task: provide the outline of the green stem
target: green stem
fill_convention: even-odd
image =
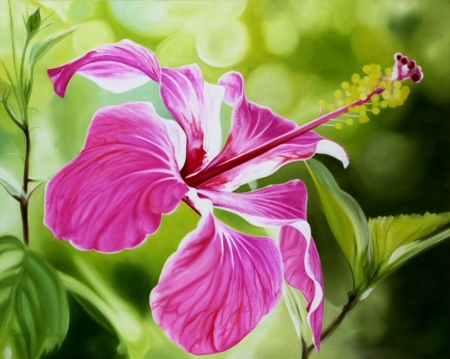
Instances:
[[[321,342],[327,338],[335,331],[345,318],[348,313],[356,306],[359,301],[360,296],[356,293],[350,292],[348,298],[349,298],[347,304],[343,308],[341,312],[333,321],[322,333],[321,338]],[[312,344],[304,350],[302,354],[302,359],[308,359],[310,355],[315,348],[313,344]]]
[[[5,109],[7,113],[14,123],[24,132],[26,131],[25,127],[20,121],[17,117],[12,109],[7,102],[7,100],[6,99],[3,103]]]
[[[25,193],[25,197],[21,199],[20,205],[22,221],[23,235],[24,244],[29,247],[29,230],[28,211],[29,195],[28,197],[29,174],[30,155],[31,145],[30,135],[27,123],[24,124],[25,146],[25,155],[23,177],[23,192]]]
[[[12,11],[11,0],[8,0],[9,13],[10,27],[11,49],[12,48],[13,63],[16,80],[17,83],[18,81],[18,73],[17,69],[16,52],[14,41],[15,36],[14,35],[14,25]]]
[[[6,72],[13,89],[20,117],[16,116],[13,110],[9,105],[6,100],[3,103],[8,114],[13,121],[22,131],[25,137],[25,147],[24,166],[22,184],[22,188],[24,195],[19,198],[22,223],[23,239],[25,245],[29,247],[29,229],[28,208],[29,198],[28,193],[30,160],[31,144],[30,133],[28,125],[28,102],[30,89],[25,86],[24,80],[25,56],[31,39],[27,36],[20,61],[20,67],[17,69],[17,61],[15,44],[14,27],[11,0],[8,0],[10,25],[11,45],[15,83],[7,70]]]
[[[300,359],[308,359],[309,354],[308,351],[308,347],[306,342],[302,337],[301,341],[302,353],[302,358]]]
[[[22,54],[22,56],[20,66],[19,84],[18,84],[20,91],[22,103],[23,115],[24,123],[27,124],[28,122],[28,114],[27,110],[29,101],[29,95],[31,91],[31,83],[27,89],[24,82],[24,69],[26,53],[30,42],[30,38],[27,36]]]

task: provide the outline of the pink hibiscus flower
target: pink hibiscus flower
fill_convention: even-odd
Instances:
[[[194,65],[171,69],[161,67],[152,51],[127,40],[98,48],[65,65],[48,71],[57,94],[62,97],[72,76],[77,73],[95,82],[102,88],[118,93],[135,88],[151,80],[159,83],[162,100],[176,121],[160,118],[150,102],[136,102],[102,108],[94,115],[84,146],[79,155],[57,173],[47,186],[45,222],[57,238],[69,240],[76,248],[112,252],[136,247],[159,228],[162,215],[173,212],[182,200],[202,216],[197,229],[186,236],[175,253],[165,263],[159,282],[150,295],[153,317],[171,339],[191,353],[202,354],[221,352],[235,345],[255,327],[264,315],[270,312],[280,300],[283,280],[303,293],[307,302],[308,320],[315,345],[319,348],[324,304],[323,283],[319,257],[306,220],[307,193],[304,184],[299,180],[244,193],[232,192],[243,184],[270,175],[286,163],[311,158],[316,152],[329,154],[348,164],[347,154],[340,146],[309,130],[346,111],[337,111],[302,127],[275,114],[270,110],[246,100],[242,76],[234,72],[224,74],[217,85],[206,83],[198,67]],[[235,231],[213,216],[213,206],[237,213],[249,222],[259,226],[281,228],[279,244],[268,237],[257,237]],[[221,143],[220,109],[223,102],[233,108],[232,126],[228,139],[223,147]]]

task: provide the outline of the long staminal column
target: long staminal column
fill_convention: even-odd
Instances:
[[[362,78],[357,74],[352,75],[351,83],[343,82],[340,89],[335,92],[335,102],[328,105],[329,112],[314,120],[268,142],[257,148],[237,156],[216,166],[207,169],[185,180],[189,186],[196,187],[209,180],[260,155],[317,127],[345,115],[358,117],[360,123],[365,123],[370,120],[366,112],[371,112],[376,115],[380,112],[380,108],[394,108],[403,104],[410,92],[408,86],[402,86],[402,81],[410,79],[414,82],[420,82],[424,76],[419,65],[398,52],[395,56],[395,65],[394,69],[386,68],[383,74],[380,66],[375,64],[363,66],[363,72],[367,75]],[[351,117],[346,120],[347,125],[354,123]],[[323,108],[327,104],[322,100],[319,104]],[[341,121],[336,124],[337,129],[342,127]]]

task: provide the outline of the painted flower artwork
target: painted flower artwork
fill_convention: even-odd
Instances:
[[[159,82],[163,101],[178,123],[161,118],[150,103],[131,103],[102,109],[95,115],[81,154],[48,183],[45,222],[58,238],[69,239],[78,248],[112,252],[134,247],[159,228],[162,214],[172,213],[182,199],[202,217],[197,229],[184,239],[178,251],[166,263],[158,286],[153,290],[150,300],[154,317],[172,339],[194,354],[206,354],[224,351],[237,343],[256,326],[262,317],[273,309],[280,299],[283,277],[308,298],[309,320],[315,343],[319,347],[323,310],[323,283],[319,257],[306,220],[307,191],[304,184],[299,180],[242,193],[231,192],[246,183],[269,175],[286,162],[309,159],[317,152],[333,155],[348,165],[346,153],[339,145],[309,130],[265,151],[264,146],[300,127],[249,100],[245,96],[242,76],[237,73],[224,74],[218,85],[206,84],[198,67],[193,65],[175,69],[161,68],[154,54],[142,47],[128,41],[94,50],[73,62],[48,71],[57,92],[62,97],[71,75],[78,73],[91,79],[104,88],[114,92],[121,92],[150,80]],[[236,212],[254,225],[279,227],[281,231],[279,247],[269,237],[255,237],[237,232],[214,217],[213,206]],[[220,109],[223,101],[233,108],[233,125],[227,141],[221,151]]]
[[[5,359],[73,358],[78,357],[148,359],[226,358],[291,359],[392,356],[409,359],[390,345],[387,324],[381,322],[395,299],[386,299],[401,271],[414,265],[414,258],[450,237],[448,202],[435,206],[422,200],[433,196],[429,183],[444,189],[443,175],[429,175],[440,141],[426,142],[399,130],[402,116],[414,116],[418,97],[429,76],[436,81],[432,50],[425,55],[410,46],[379,46],[379,53],[357,48],[375,37],[375,31],[360,41],[361,27],[344,30],[352,21],[339,22],[335,14],[330,36],[316,21],[307,28],[300,24],[318,11],[291,3],[255,5],[240,1],[197,4],[173,2],[122,2],[50,4],[33,0],[31,12],[10,1],[4,3],[9,45],[1,45],[0,100],[7,127],[0,121],[0,160],[0,180],[5,198],[4,218],[17,212],[17,231],[0,226],[0,351]],[[448,348],[444,329],[435,335],[436,349],[423,349],[419,355],[436,358]],[[18,151],[19,165],[8,166],[6,151]],[[52,15],[64,24],[63,30],[52,32]],[[354,55],[344,54],[343,48],[351,45]],[[15,20],[19,13],[24,13],[24,24]],[[95,31],[104,41],[90,40]],[[356,330],[371,337],[355,337]],[[380,59],[392,68],[375,64]],[[67,45],[72,50],[53,51]],[[336,343],[325,340],[333,334]]]

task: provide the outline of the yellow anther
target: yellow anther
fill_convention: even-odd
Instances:
[[[338,99],[342,98],[343,94],[341,90],[338,90],[334,92],[334,95],[336,99]]]
[[[340,123],[336,123],[335,126],[335,128],[339,130],[342,129],[342,124]]]
[[[405,99],[406,99],[410,92],[410,88],[407,86],[403,86],[401,89],[402,94],[404,98]]]
[[[370,121],[370,118],[367,116],[362,116],[359,118],[359,122],[362,124],[366,123]]]
[[[326,101],[322,99],[322,100],[319,101],[319,106],[321,107],[325,107],[326,103]]]
[[[345,90],[347,90],[349,88],[350,84],[348,82],[344,82],[341,84],[341,88]]]
[[[379,97],[381,97],[377,94],[374,94],[371,98],[371,99],[373,102],[377,102],[379,101]]]
[[[386,68],[384,72],[384,73],[387,78],[391,78],[392,74],[392,68]]]
[[[364,73],[369,74],[371,71],[371,67],[370,65],[367,65],[363,66],[363,71]]]
[[[360,93],[359,99],[364,101],[365,100],[366,100],[368,96],[366,95],[368,94],[363,93],[361,95]]]
[[[378,115],[380,113],[380,109],[377,107],[373,108],[371,109],[373,110],[371,110],[374,115]]]
[[[352,105],[350,104],[353,102],[351,98],[346,98],[344,103],[345,103],[346,106]]]
[[[344,101],[340,99],[339,100],[335,100],[337,101],[335,102],[337,107],[341,107],[344,106]]]
[[[335,110],[336,108],[337,107],[333,104],[329,104],[328,106],[328,110],[331,111]]]
[[[402,85],[400,81],[396,80],[393,82],[393,84],[394,88],[398,88],[398,89],[402,87]]]
[[[360,79],[360,75],[356,73],[352,75],[351,79],[354,84],[358,83]]]
[[[391,100],[393,101],[388,101],[388,105],[390,108],[394,108],[397,107],[398,104],[397,103],[395,100]]]
[[[349,118],[347,119],[346,120],[346,124],[348,125],[352,125],[353,123],[353,119]]]
[[[383,94],[381,94],[384,100],[388,100],[389,99],[391,94],[390,91],[386,90],[381,93]]]
[[[380,106],[383,108],[387,108],[388,104],[388,101],[384,100],[380,103]]]

